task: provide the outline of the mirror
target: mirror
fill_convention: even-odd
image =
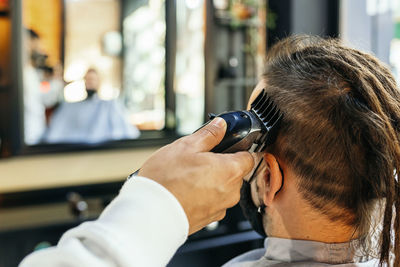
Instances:
[[[47,144],[99,144],[115,140],[136,139],[147,130],[163,130],[165,122],[165,59],[166,21],[164,0],[56,0],[52,1],[42,0],[23,0],[23,48],[24,52],[23,73],[24,117],[24,137],[26,145]]]

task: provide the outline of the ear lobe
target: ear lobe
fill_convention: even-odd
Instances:
[[[281,188],[283,184],[283,179],[282,174],[280,170],[279,164],[275,156],[269,153],[265,153],[264,156],[264,160],[267,166],[266,174],[263,179],[264,187],[265,189],[263,199],[265,205],[267,206],[271,206],[275,198],[276,194]]]

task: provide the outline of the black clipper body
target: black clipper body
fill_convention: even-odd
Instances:
[[[239,151],[259,152],[264,150],[266,146],[270,145],[275,141],[280,122],[283,116],[283,115],[268,96],[264,90],[263,90],[252,103],[250,111],[239,111],[227,112],[217,115],[225,120],[227,124],[227,129],[223,140],[211,151],[218,153],[233,153]]]

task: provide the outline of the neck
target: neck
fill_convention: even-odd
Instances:
[[[327,216],[312,208],[304,199],[298,191],[295,185],[286,179],[284,189],[277,197],[277,201],[271,206],[266,208],[266,214],[264,217],[264,223],[267,235],[273,237],[292,239],[317,241],[327,243],[336,243],[347,242],[357,237],[355,227],[349,226],[342,222],[330,220]]]
[[[283,221],[278,228],[276,223],[271,223],[275,226],[270,227],[268,231],[268,236],[272,237],[276,237],[290,239],[315,241],[327,243],[338,243],[347,242],[357,237],[355,228],[344,225],[336,225],[329,221],[320,218],[314,217],[315,218],[307,217],[311,220],[308,222],[302,221],[300,216],[293,215],[289,218],[291,222],[287,222],[287,220],[282,218],[280,221]]]

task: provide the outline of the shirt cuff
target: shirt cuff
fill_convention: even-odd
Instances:
[[[96,243],[103,243],[102,247],[108,254],[112,254],[116,261],[123,266],[129,265],[133,262],[137,263],[137,266],[165,266],[169,261],[177,250],[185,241],[188,235],[189,225],[188,220],[183,208],[173,194],[160,184],[150,179],[138,176],[130,179],[124,184],[118,196],[106,208],[97,221],[85,223],[65,234],[60,241],[60,245],[71,237],[90,240]]]

